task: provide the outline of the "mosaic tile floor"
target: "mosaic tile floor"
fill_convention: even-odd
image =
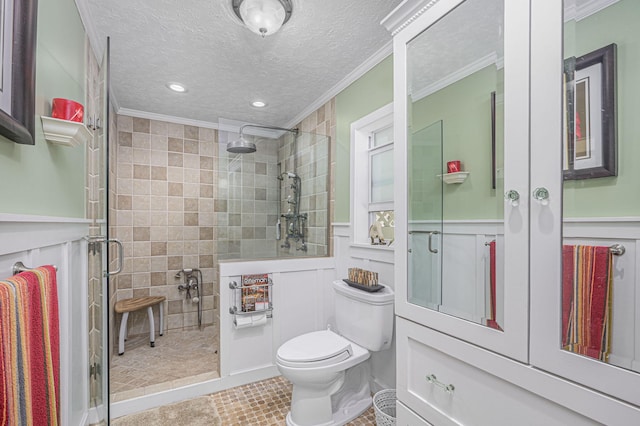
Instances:
[[[155,347],[149,347],[148,335],[132,337],[125,343],[125,352],[122,356],[114,355],[111,360],[110,373],[110,383],[111,401],[115,402],[174,388],[217,378],[219,377],[219,360],[217,327],[212,326],[199,330],[166,332],[164,336],[156,336]]]
[[[147,424],[156,426],[209,425],[238,426],[261,426],[284,425],[286,415],[289,410],[292,386],[287,380],[281,377],[277,377],[186,401],[123,417],[112,421],[112,426],[136,426],[142,424]],[[375,425],[375,417],[373,406],[366,412],[347,426],[368,426]]]

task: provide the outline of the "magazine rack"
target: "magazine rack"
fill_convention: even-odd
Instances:
[[[235,281],[229,282],[229,287],[232,291],[231,292],[232,301],[230,304],[229,313],[235,316],[252,315],[260,313],[266,313],[267,318],[272,318],[272,313],[273,309],[271,295],[272,295],[271,288],[274,285],[270,277],[266,284],[258,284],[250,286],[241,286]],[[255,290],[260,288],[267,288],[268,300],[267,307],[263,309],[259,309],[247,311],[243,311],[240,307],[237,306],[237,301],[242,299],[242,291]]]

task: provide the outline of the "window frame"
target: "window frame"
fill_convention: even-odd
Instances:
[[[351,159],[350,176],[351,198],[351,241],[355,244],[370,244],[369,233],[370,224],[375,211],[394,210],[394,201],[371,203],[371,163],[372,153],[378,153],[390,150],[393,152],[395,140],[373,148],[373,133],[393,126],[393,102],[374,111],[351,124]]]

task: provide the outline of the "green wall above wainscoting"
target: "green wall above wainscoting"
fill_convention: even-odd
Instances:
[[[393,101],[393,57],[389,56],[336,96],[336,149],[335,182],[335,222],[348,222],[350,214],[350,131],[351,123]]]
[[[442,89],[414,102],[410,109],[412,113],[411,134],[416,136],[436,122],[442,121],[442,139],[441,164],[433,166],[433,158],[419,159],[418,163],[430,164],[431,178],[437,185],[430,184],[431,194],[422,194],[420,198],[433,198],[434,202],[422,200],[424,207],[421,212],[416,201],[412,199],[412,220],[427,220],[440,219],[441,215],[446,220],[479,219],[491,219],[502,217],[503,206],[502,195],[502,179],[499,179],[497,190],[491,188],[491,92],[496,91],[499,81],[502,77],[502,70],[497,70],[493,65],[484,68]],[[463,184],[441,184],[437,174],[446,173],[446,161],[461,160],[463,169],[471,173]],[[430,155],[440,156],[440,150],[432,149]],[[497,116],[502,116],[502,108],[499,104]],[[441,188],[443,193],[442,205],[439,200]],[[502,162],[499,157],[498,168],[502,168]],[[441,206],[442,212],[438,211],[439,207],[434,210],[434,206]],[[501,134],[497,144],[501,147]],[[498,125],[503,122],[499,118]]]
[[[72,148],[49,144],[44,138],[40,116],[51,114],[51,99],[57,97],[72,99],[85,104],[85,33],[74,0],[48,0],[38,2],[36,74],[36,109],[35,146],[19,145],[0,137],[0,192],[3,201],[0,205],[0,213],[6,213],[80,218],[85,216],[85,146]]]
[[[640,136],[636,126],[640,109],[640,81],[637,74],[640,69],[640,28],[637,23],[637,19],[640,14],[640,2],[633,0],[625,0],[612,5],[576,23],[568,23],[565,27],[565,57],[571,56],[574,52],[577,57],[613,43],[617,43],[617,104],[618,176],[583,180],[565,181],[563,217],[613,217],[640,216]]]

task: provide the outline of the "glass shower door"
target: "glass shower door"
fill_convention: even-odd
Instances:
[[[442,169],[442,121],[438,121],[415,131],[410,130],[408,141],[408,184],[409,188],[408,215],[408,242],[409,246],[408,267],[409,282],[408,293],[408,302],[439,311],[442,304],[442,248],[441,250],[443,184],[442,180],[437,178]]]
[[[109,423],[109,394],[108,390],[109,340],[108,320],[109,306],[109,277],[106,272],[109,267],[108,235],[109,229],[108,201],[109,187],[108,177],[109,167],[109,66],[110,44],[107,38],[107,45],[99,68],[96,95],[96,112],[92,125],[94,133],[91,144],[88,148],[90,193],[89,203],[89,215],[92,219],[88,244],[89,302],[89,359],[90,423],[105,425]]]

